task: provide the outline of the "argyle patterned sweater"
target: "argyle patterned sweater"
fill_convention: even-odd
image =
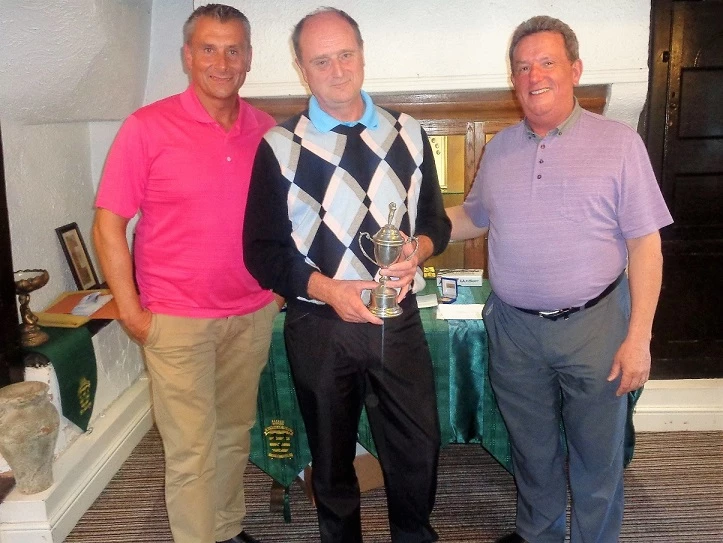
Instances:
[[[397,204],[393,224],[406,234],[428,236],[433,242],[435,255],[443,251],[449,241],[451,225],[444,210],[431,148],[421,124],[411,117],[376,106],[379,122],[374,130],[359,124],[352,127],[340,125],[328,132],[319,132],[308,117],[308,110],[271,129],[259,145],[253,168],[244,225],[244,258],[246,267],[264,288],[269,288],[286,298],[288,303],[308,303],[307,285],[311,274],[316,271],[335,279],[373,279],[380,268],[364,256],[359,246],[359,233],[365,232],[372,236],[387,224],[390,201]],[[373,245],[365,238],[365,251],[373,257]],[[422,285],[420,271],[415,286]]]

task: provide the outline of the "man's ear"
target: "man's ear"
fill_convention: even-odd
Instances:
[[[184,44],[182,48],[182,54],[185,71],[189,73],[192,60],[192,55],[190,50],[190,46],[188,44]]]
[[[577,86],[581,77],[583,70],[583,64],[581,59],[578,59],[572,63],[573,77],[573,82],[575,86]]]
[[[305,69],[302,64],[298,57],[295,57],[295,62],[304,80],[307,84],[308,86],[308,81]]]

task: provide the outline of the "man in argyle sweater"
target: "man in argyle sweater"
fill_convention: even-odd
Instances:
[[[420,124],[408,115],[390,112],[374,105],[362,88],[364,69],[363,44],[357,23],[343,11],[323,7],[299,21],[292,36],[298,66],[312,93],[308,109],[268,132],[258,149],[253,170],[244,229],[244,257],[246,266],[259,283],[285,297],[288,302],[285,330],[286,347],[312,455],[313,469],[312,482],[317,508],[322,542],[361,543],[360,493],[353,465],[361,407],[365,404],[385,478],[391,537],[394,542],[430,542],[438,539],[428,520],[434,504],[440,438],[431,359],[413,293],[424,284],[418,267],[427,258],[442,251],[448,243],[451,226],[443,207],[431,148]],[[372,235],[388,222],[389,203],[397,204],[394,224],[401,232],[418,238],[418,251],[412,243],[404,244],[403,259],[382,270],[363,256],[358,241],[361,231]],[[365,307],[377,272],[390,278],[386,285],[399,290],[400,316],[381,320]]]

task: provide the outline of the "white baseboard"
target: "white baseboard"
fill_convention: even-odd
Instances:
[[[0,543],[55,543],[62,542],[91,505],[152,425],[149,384],[145,375],[121,394],[94,423],[91,431],[85,433],[73,442],[57,459],[53,465],[54,483],[47,491],[31,495],[23,495],[15,488],[0,505]]]
[[[633,421],[637,432],[683,431],[723,431],[723,379],[688,379],[684,380],[654,380],[647,383],[636,407]]]

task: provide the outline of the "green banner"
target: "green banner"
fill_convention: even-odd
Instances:
[[[306,431],[298,406],[296,395],[286,354],[283,335],[284,314],[282,312],[274,322],[273,338],[268,363],[261,376],[258,394],[258,410],[256,423],[251,432],[251,449],[250,460],[284,487],[288,488],[298,475],[311,461],[311,455],[308,447]]]
[[[75,328],[41,327],[49,336],[49,340],[40,346],[23,348],[25,352],[37,353],[45,357],[52,365],[58,380],[60,391],[62,415],[86,432],[92,413],[97,385],[97,365],[90,332],[85,326]]]

